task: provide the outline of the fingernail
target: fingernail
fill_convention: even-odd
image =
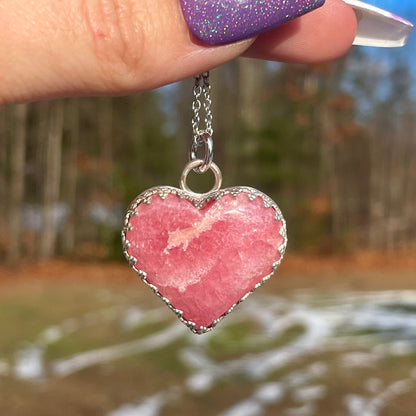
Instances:
[[[357,30],[356,37],[353,44],[361,46],[390,47],[399,47],[405,45],[409,36],[413,29],[413,24],[406,20],[387,11],[358,0],[344,0],[344,2],[352,6],[357,17],[357,21],[358,25]]]
[[[207,45],[219,45],[232,43],[244,39],[250,38],[322,6],[326,0],[180,0],[184,16],[189,28],[196,38]]]

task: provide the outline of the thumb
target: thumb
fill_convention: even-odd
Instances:
[[[0,104],[74,95],[118,95],[152,88],[181,79],[212,68],[232,59],[241,54],[251,45],[252,39],[235,44],[217,47],[209,47],[198,44],[191,36],[182,14],[179,0],[2,0],[0,8],[0,79],[1,83]]]

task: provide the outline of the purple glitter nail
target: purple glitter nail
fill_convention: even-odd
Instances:
[[[244,39],[249,38],[309,12],[323,5],[326,0],[180,0],[185,19],[192,33],[202,42],[211,45],[218,45],[232,43]]]

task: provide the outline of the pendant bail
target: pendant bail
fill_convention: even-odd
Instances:
[[[193,195],[198,196],[205,195],[212,192],[217,192],[221,189],[222,181],[222,174],[220,168],[213,162],[211,162],[208,168],[213,172],[215,180],[214,186],[208,192],[200,194],[195,192],[190,189],[187,183],[187,179],[188,175],[191,171],[199,168],[204,165],[204,160],[200,159],[196,159],[190,161],[185,167],[182,173],[180,180],[180,188],[184,191],[191,193]]]

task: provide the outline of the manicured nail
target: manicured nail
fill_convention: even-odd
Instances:
[[[323,5],[326,0],[180,0],[185,19],[191,31],[197,39],[208,45],[219,45],[232,43],[244,39],[250,38],[270,29],[309,12]]]
[[[402,18],[387,11],[358,0],[343,0],[352,7],[356,13],[358,26],[355,40],[353,44],[363,46],[388,47],[399,47],[405,45],[409,36],[413,29],[413,24]]]

